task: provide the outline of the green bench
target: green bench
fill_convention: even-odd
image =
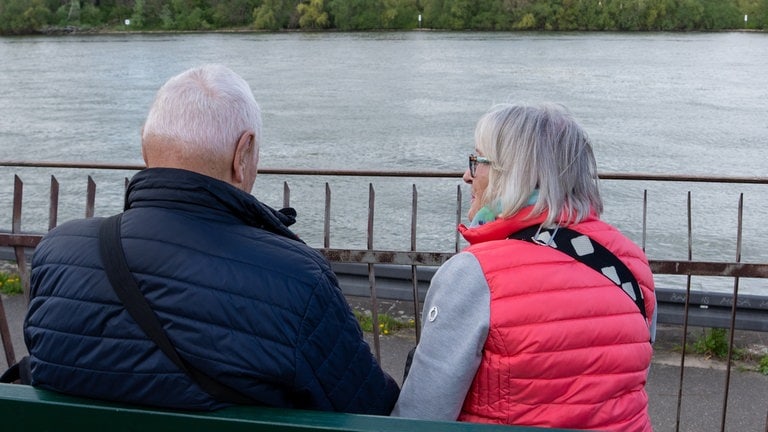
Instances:
[[[540,428],[487,425],[453,422],[438,422],[378,416],[245,406],[232,407],[213,412],[190,412],[165,410],[124,405],[69,396],[24,385],[0,384],[0,428],[3,432],[62,431],[85,432],[144,431],[214,431],[218,432],[239,431],[259,431],[282,432],[292,431],[423,432],[467,432],[536,431]]]

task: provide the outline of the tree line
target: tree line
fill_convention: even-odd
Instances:
[[[387,30],[407,30],[419,27],[440,30],[512,31],[706,31],[739,29],[768,30],[768,0],[215,0],[0,0],[0,34],[20,34],[79,31],[173,31],[256,30],[272,31],[328,29],[346,31]]]

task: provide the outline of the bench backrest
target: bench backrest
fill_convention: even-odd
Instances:
[[[221,432],[236,431],[258,431],[281,432],[295,431],[404,432],[466,432],[537,431],[541,428],[488,425],[454,422],[440,422],[365,415],[246,406],[232,407],[213,412],[190,412],[165,410],[104,402],[65,395],[24,385],[0,384],[0,423],[3,431],[40,431],[47,430],[80,432],[99,431],[160,431],[164,432],[201,430]]]

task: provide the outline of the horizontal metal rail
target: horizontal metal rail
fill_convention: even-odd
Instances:
[[[388,264],[406,266],[419,266],[436,267],[441,265],[455,254],[454,252],[420,251],[407,251],[385,250],[320,248],[319,250],[330,262],[370,264]],[[733,262],[662,260],[648,260],[653,274],[755,278],[768,278],[768,264]],[[44,234],[18,234],[7,232],[0,232],[0,247],[11,247],[36,248]]]
[[[260,168],[258,173],[273,175],[320,176],[369,177],[401,177],[424,178],[461,178],[465,171],[392,171],[370,170],[347,170],[291,168]],[[738,184],[768,184],[768,177],[718,176],[684,175],[644,173],[616,173],[604,172],[598,174],[599,179],[610,180],[653,181],[670,182],[715,183]],[[132,170],[137,171],[145,168],[144,164],[129,164],[90,162],[31,161],[0,161],[0,166],[11,167],[56,168],[111,170]]]

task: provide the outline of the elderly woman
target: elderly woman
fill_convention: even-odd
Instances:
[[[470,246],[446,262],[434,276],[424,304],[422,337],[392,415],[404,417],[593,430],[648,431],[652,429],[647,408],[646,377],[651,362],[656,306],[652,274],[643,251],[615,228],[599,219],[603,209],[593,152],[587,134],[564,106],[551,104],[535,105],[501,105],[494,107],[478,121],[475,133],[475,154],[469,157],[469,166],[462,179],[471,186],[472,200],[468,215],[470,223],[458,228]]]

